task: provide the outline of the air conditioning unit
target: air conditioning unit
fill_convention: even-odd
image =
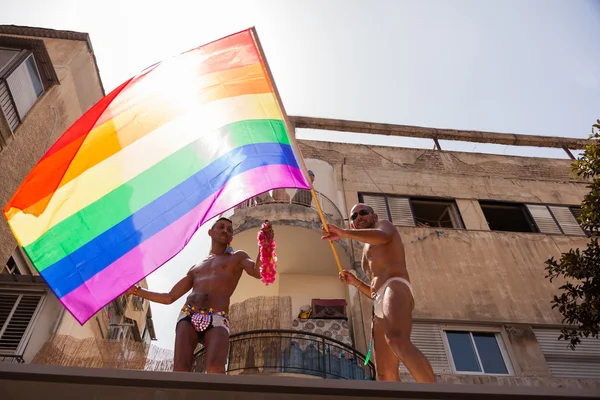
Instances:
[[[345,299],[312,299],[312,313],[311,318],[316,319],[347,319],[346,312],[346,306],[347,304]]]

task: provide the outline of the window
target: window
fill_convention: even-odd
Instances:
[[[505,375],[511,374],[504,349],[503,349],[500,336],[497,332],[450,330],[445,330],[445,336],[450,355],[452,366],[455,373],[464,374],[482,374]]]
[[[4,113],[13,132],[22,121],[44,91],[44,87],[32,51],[10,48],[0,47],[0,107]]]
[[[566,235],[585,236],[585,234],[580,225],[577,219],[576,210],[574,213],[573,209],[579,210],[579,216],[581,213],[581,207],[557,206],[547,206],[550,212],[554,218],[561,232]]]
[[[12,255],[8,260],[4,266],[0,266],[0,273],[4,274],[21,275],[30,275],[30,271],[25,261],[24,256],[19,248],[16,248]]]
[[[569,206],[561,206],[537,204],[502,203],[496,202],[480,201],[481,207],[491,231],[530,232],[552,234],[558,234],[584,236],[585,234],[579,225],[572,212]]]
[[[493,231],[529,232],[538,232],[536,227],[523,204],[498,203],[494,202],[479,202],[489,227]]]
[[[366,194],[361,193],[358,200],[373,208],[373,209],[380,219],[388,220],[398,226],[416,226],[463,229],[464,227],[458,209],[454,200],[438,199],[414,198],[383,194]]]
[[[569,208],[571,212],[576,220],[577,221],[579,221],[579,219],[581,216],[583,212],[581,206],[570,206]]]
[[[600,339],[589,337],[580,337],[581,343],[572,351],[568,346],[568,342],[563,340],[557,340],[561,332],[557,329],[534,329],[534,333],[539,344],[541,350],[547,362],[551,375],[555,377],[586,379],[600,379]]]
[[[14,275],[21,275],[21,273],[13,257],[11,256],[5,265],[3,270],[2,273],[6,273]]]
[[[44,297],[44,293],[7,291],[0,291],[0,354],[13,354],[22,355],[25,346],[28,341],[28,336],[33,326],[37,311]]]
[[[442,200],[432,200],[410,199],[413,211],[413,213],[417,226],[423,226],[445,228],[462,228],[462,222],[458,211],[454,201]]]
[[[581,206],[569,206],[568,208],[579,227],[583,231],[585,235],[590,235],[591,233],[588,229],[584,230],[581,226],[580,217],[582,216],[583,212]]]

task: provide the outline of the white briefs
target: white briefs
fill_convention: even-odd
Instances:
[[[392,277],[387,280],[376,293],[373,294],[374,308],[374,313],[377,318],[384,318],[383,311],[383,297],[385,290],[391,282],[396,280],[401,282],[407,286],[410,290],[412,296],[413,302],[413,309],[414,307],[414,294],[412,286],[406,279],[399,277]]]

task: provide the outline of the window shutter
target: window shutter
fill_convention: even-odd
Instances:
[[[371,207],[381,220],[389,220],[387,208],[385,198],[383,195],[367,195],[362,195],[363,203]]]
[[[547,206],[543,205],[538,205],[526,204],[527,207],[541,233],[554,234],[562,234],[561,230],[555,221]]]
[[[559,224],[564,234],[569,235],[585,236],[585,235],[578,222],[575,218],[569,207],[563,206],[549,206],[550,209],[556,220]]]
[[[12,102],[10,93],[6,81],[0,79],[0,107],[4,113],[9,125],[13,131],[16,129],[19,124],[19,119],[16,108]]]
[[[582,215],[583,211],[580,206],[575,206],[577,207],[569,207],[570,210],[573,214],[576,221],[579,222],[579,217]]]
[[[44,295],[40,293],[24,293],[24,294],[5,292],[0,292],[0,354],[15,354],[18,350],[41,300]]]
[[[557,377],[588,379],[600,379],[600,339],[592,338],[581,338],[581,343],[577,345],[575,350],[568,349],[568,342],[563,340],[557,340],[560,334],[560,330],[542,329],[534,329],[535,335],[547,362],[552,376]]]
[[[400,226],[415,226],[415,224],[409,198],[403,197],[389,196],[387,197],[391,215],[393,224]]]
[[[411,340],[416,347],[427,357],[435,373],[451,373],[451,369],[449,363],[442,338],[442,333],[439,324],[423,323],[414,323],[411,334]],[[407,373],[408,371],[405,366],[401,362],[400,367],[400,373]]]
[[[43,87],[32,55],[30,55],[11,74],[6,80],[18,112],[20,118],[22,121],[36,102],[39,96],[43,91]]]

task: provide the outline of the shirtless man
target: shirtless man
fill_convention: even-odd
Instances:
[[[379,221],[372,208],[364,204],[358,203],[351,210],[351,229],[343,229],[333,225],[329,225],[330,234],[323,230],[323,240],[335,240],[343,238],[364,242],[362,265],[363,269],[372,282],[370,286],[360,280],[348,270],[344,270],[340,275],[341,280],[356,287],[362,293],[374,300],[373,337],[377,375],[379,381],[399,381],[399,360],[403,363],[417,382],[432,383],[436,381],[431,365],[425,356],[411,343],[412,315],[414,304],[413,292],[406,267],[404,248],[400,235],[394,226],[388,221]]]
[[[201,263],[194,265],[182,279],[167,293],[155,293],[134,285],[126,294],[133,294],[153,302],[165,304],[172,304],[191,289],[192,291],[180,313],[177,321],[174,357],[174,371],[191,371],[194,351],[199,341],[205,345],[206,372],[224,374],[229,345],[229,320],[228,315],[230,299],[244,271],[254,278],[260,279],[260,268],[262,264],[260,258],[260,248],[256,261],[252,260],[246,252],[239,250],[234,252],[229,246],[233,238],[232,222],[226,218],[219,218],[208,232],[211,239],[211,252]],[[262,229],[268,237],[273,238],[274,234],[271,225],[267,223]]]

